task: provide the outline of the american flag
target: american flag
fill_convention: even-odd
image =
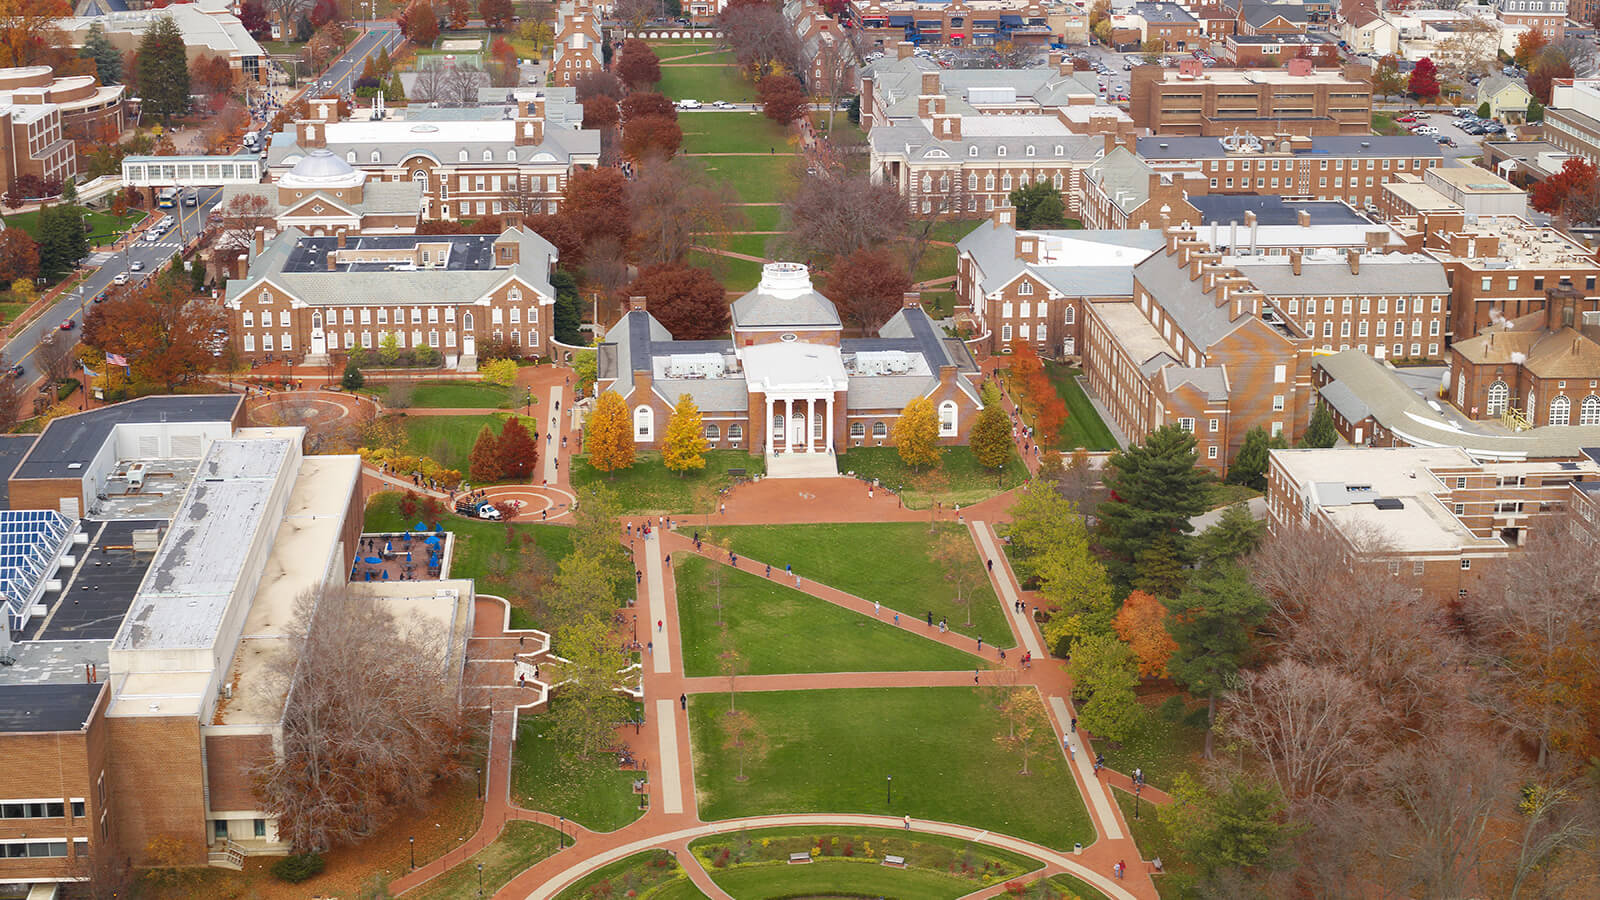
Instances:
[[[126,366],[128,365],[127,359],[123,356],[118,354],[108,353],[105,359],[109,365]]]

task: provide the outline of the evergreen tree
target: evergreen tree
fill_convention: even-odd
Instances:
[[[1048,181],[1038,180],[1031,184],[1011,191],[1007,199],[1016,209],[1016,224],[1019,229],[1038,229],[1061,228],[1066,225],[1065,207],[1059,192]]]
[[[344,390],[354,392],[364,386],[365,381],[364,376],[359,367],[354,360],[348,360],[341,379],[341,386]]]
[[[88,31],[78,54],[80,58],[92,59],[95,64],[97,77],[102,85],[109,85],[121,83],[123,76],[123,58],[121,52],[114,47],[106,36],[103,27],[99,22],[95,22]]]
[[[1334,425],[1331,413],[1324,404],[1319,403],[1313,412],[1305,432],[1299,445],[1302,448],[1331,448],[1337,443],[1338,433]]]
[[[1196,575],[1178,598],[1166,601],[1170,614],[1166,620],[1168,631],[1178,646],[1168,663],[1169,673],[1192,693],[1205,696],[1208,703],[1208,724],[1214,724],[1217,699],[1229,686],[1252,651],[1255,631],[1268,614],[1268,603],[1250,586],[1243,568],[1232,562],[1209,567]],[[1212,756],[1213,732],[1208,727],[1205,745],[1206,759]]]
[[[495,448],[501,478],[521,479],[530,477],[536,468],[538,457],[537,443],[522,420],[515,416],[506,419],[496,443]]]
[[[586,422],[584,443],[590,464],[599,471],[608,472],[630,467],[635,460],[635,446],[628,408],[622,397],[614,391],[607,391],[600,395]]]
[[[1001,470],[1012,457],[1014,448],[1010,423],[1002,407],[998,390],[992,383],[985,387],[983,394],[983,408],[979,413],[972,427],[969,437],[971,451],[980,464],[990,469]]]
[[[142,36],[136,59],[138,83],[143,101],[142,109],[145,115],[159,117],[164,125],[174,116],[186,113],[190,91],[190,78],[183,35],[170,16],[161,16]]]
[[[1265,534],[1265,523],[1252,516],[1246,503],[1241,502],[1229,506],[1215,523],[1198,536],[1194,542],[1196,560],[1202,567],[1240,561],[1257,547]]]
[[[663,447],[663,463],[667,469],[682,475],[690,469],[703,469],[706,464],[705,453],[708,447],[701,413],[688,392],[680,396],[667,426]]]
[[[571,345],[582,345],[586,343],[581,332],[582,316],[581,300],[576,280],[572,274],[563,269],[557,268],[551,276],[550,281],[556,292],[553,327],[555,340]]]
[[[483,425],[469,454],[469,476],[474,483],[483,484],[499,480],[503,476],[497,438],[489,425]]]
[[[1100,544],[1111,553],[1110,570],[1121,586],[1131,584],[1136,554],[1164,534],[1171,538],[1180,559],[1184,551],[1184,539],[1192,529],[1188,519],[1206,510],[1206,489],[1202,475],[1196,467],[1197,457],[1193,435],[1172,424],[1153,430],[1143,443],[1111,455],[1103,479],[1113,498],[1099,506],[1096,511],[1100,521]]]
[[[1176,546],[1170,535],[1161,535],[1137,553],[1131,585],[1137,590],[1159,597],[1175,597],[1181,592],[1187,580],[1188,572],[1178,554]]]
[[[1268,433],[1260,426],[1256,426],[1248,431],[1238,453],[1229,467],[1226,478],[1227,483],[1247,486],[1259,491],[1265,491],[1268,465]]]
[[[190,280],[192,289],[196,292],[200,291],[204,288],[206,276],[206,267],[199,253],[192,259],[190,270]]]
[[[1257,896],[1248,884],[1262,874],[1293,864],[1284,852],[1289,843],[1304,828],[1287,822],[1288,816],[1280,790],[1272,779],[1259,779],[1240,773],[1230,774],[1219,790],[1206,787],[1187,773],[1177,775],[1172,793],[1176,802],[1159,808],[1157,816],[1187,860],[1199,868],[1201,875],[1201,896]]]
[[[937,414],[931,399],[920,395],[909,402],[894,425],[892,432],[898,454],[903,462],[916,470],[939,463],[941,450],[938,442],[938,423]]]
[[[88,252],[88,240],[83,228],[83,213],[79,207],[67,205],[52,205],[43,208],[38,215],[39,272],[50,281],[56,281],[73,269]]]

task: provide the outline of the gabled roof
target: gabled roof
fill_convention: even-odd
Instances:
[[[1157,252],[1133,269],[1135,278],[1202,352],[1208,351],[1213,345],[1248,321],[1250,316],[1240,316],[1238,320],[1231,319],[1227,305],[1217,307],[1213,295],[1202,291],[1200,283],[1191,279],[1189,269],[1180,265],[1181,255]]]
[[[1117,297],[1131,295],[1133,266],[1164,245],[1162,232],[1152,229],[1091,230],[1030,230],[1025,233],[1037,235],[1047,250],[1040,263],[1024,262],[1015,255],[1015,238],[1018,232],[1013,226],[984,221],[958,243],[958,252],[970,255],[982,274],[978,289],[986,294],[1000,289],[1025,273],[1066,296]]]
[[[1101,189],[1112,202],[1125,213],[1136,210],[1149,200],[1150,176],[1156,171],[1136,154],[1119,145],[1086,170],[1086,176],[1101,185]]]

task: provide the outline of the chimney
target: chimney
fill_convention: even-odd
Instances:
[[[243,252],[234,257],[231,277],[234,279],[242,279],[247,276],[249,256]]]
[[[645,296],[631,296],[629,299],[629,311],[646,311],[647,300]]]
[[[1302,208],[1297,211],[1297,223],[1301,228],[1310,227],[1311,223],[1310,214],[1308,210]]]
[[[516,132],[514,140],[516,146],[535,146],[543,143],[544,133],[544,121],[543,117],[518,119],[516,123]]]
[[[1059,69],[1061,63],[1066,56],[1060,50],[1052,50],[1047,53],[1047,66]]]
[[[1298,276],[1302,275],[1303,251],[1299,249],[1290,249],[1289,254],[1293,275]]]
[[[932,95],[940,94],[940,77],[938,72],[923,72],[921,75],[921,89],[920,93],[925,96]]]
[[[341,250],[346,247],[347,231],[342,228],[337,231],[337,248]]]
[[[949,387],[954,383],[956,375],[956,366],[946,364],[939,367],[939,382],[941,386]]]
[[[921,309],[920,296],[920,292],[916,291],[904,292],[902,298],[902,308],[907,309]]]
[[[910,58],[913,54],[914,46],[911,42],[901,41],[896,46],[896,59],[903,60]]]
[[[338,100],[328,99],[311,100],[311,108],[312,118],[329,123],[340,121]]]
[[[1015,208],[1008,205],[995,206],[991,213],[991,220],[996,227],[1007,227],[1015,225]]]
[[[325,124],[311,120],[300,120],[295,123],[297,135],[297,143],[304,149],[323,148],[326,144]]]
[[[327,271],[332,272],[337,271],[338,263],[338,256],[336,252],[330,252],[326,254],[326,267]]]
[[[960,140],[962,131],[962,118],[957,115],[950,115],[942,114],[943,97],[931,98],[940,107],[940,113],[933,117],[935,126],[933,132],[936,137],[945,140]]]
[[[1253,210],[1247,210],[1245,213],[1245,223],[1249,230],[1249,248],[1252,255],[1255,254],[1257,247],[1258,223],[1258,218]]]
[[[254,234],[254,241],[255,253],[258,255],[263,252],[266,241],[265,226],[256,226]]]
[[[1351,247],[1347,252],[1347,257],[1351,274],[1359,274],[1360,270],[1360,259],[1361,255],[1360,250]]]
[[[1015,236],[1015,256],[1019,259],[1031,263],[1038,263],[1040,259],[1039,237],[1025,232],[1018,232]]]
[[[1180,77],[1187,78],[1200,78],[1203,74],[1203,66],[1199,59],[1187,57],[1179,60],[1178,71]]]

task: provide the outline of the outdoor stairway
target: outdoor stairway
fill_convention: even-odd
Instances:
[[[814,453],[795,453],[767,454],[766,459],[766,478],[818,478],[839,476],[835,454],[824,452]]]
[[[231,840],[227,840],[223,843],[213,848],[208,854],[208,865],[215,867],[230,869],[237,871],[241,870],[245,855],[242,847]]]

